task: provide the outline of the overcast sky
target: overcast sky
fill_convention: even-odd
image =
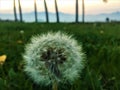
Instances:
[[[107,4],[106,2],[105,4],[102,0],[85,0],[85,13],[88,14],[94,14],[105,13],[109,13],[113,12],[120,11],[120,0],[108,0]],[[58,2],[58,8],[60,12],[69,13],[74,14],[75,12],[75,0],[57,0]],[[13,13],[13,0],[0,0],[0,13]],[[34,11],[34,4],[33,6],[34,0],[21,0],[22,11],[25,12],[29,12]],[[46,0],[48,8],[49,11],[51,12],[55,12],[55,9],[54,0]],[[44,11],[44,5],[43,0],[37,0],[37,9],[39,12]],[[81,4],[82,6],[81,1],[83,0],[79,0],[79,14],[83,13],[82,12],[82,8],[81,10],[82,7]],[[17,13],[18,11],[18,0],[16,0],[16,1]]]

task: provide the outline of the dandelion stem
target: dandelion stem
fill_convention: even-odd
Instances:
[[[95,90],[93,79],[91,75],[91,73],[89,69],[89,66],[87,69],[89,77],[90,78],[93,90]]]
[[[56,80],[55,79],[52,85],[52,90],[58,90],[58,84]]]

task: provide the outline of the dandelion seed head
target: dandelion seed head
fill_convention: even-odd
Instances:
[[[25,53],[23,56],[25,62],[25,66],[24,69],[27,74],[38,84],[48,85],[52,83],[54,79],[58,81],[59,82],[64,82],[68,81],[71,83],[77,78],[80,76],[79,74],[83,68],[84,66],[83,61],[84,63],[84,54],[82,51],[81,45],[78,45],[77,41],[72,38],[73,37],[68,35],[60,32],[54,33],[51,32],[51,33],[44,34],[32,37],[31,41],[30,43],[26,45],[25,49]]]
[[[20,34],[24,34],[24,30],[20,30]]]

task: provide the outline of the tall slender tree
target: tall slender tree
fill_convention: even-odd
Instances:
[[[85,5],[84,0],[82,0],[82,20],[83,24],[85,20]]]
[[[59,13],[58,9],[57,0],[55,0],[55,5],[56,15],[57,23],[59,23]]]
[[[76,0],[76,23],[80,22],[79,21],[79,5],[78,2],[79,4],[78,0]],[[84,0],[82,0],[82,21],[84,24],[85,20],[85,5]],[[102,1],[107,2],[109,0],[104,0]]]
[[[47,7],[46,0],[44,0],[45,11],[46,15],[46,22],[48,23],[49,22],[48,11]]]
[[[15,21],[17,21],[17,17],[16,8],[16,0],[13,0],[13,2],[14,8],[13,6],[14,11],[14,15]]]
[[[108,2],[108,0],[103,0],[104,2]]]
[[[85,5],[84,0],[82,0],[82,21],[84,24],[85,20]],[[109,0],[103,0],[103,2],[107,2]]]
[[[79,8],[78,4],[78,0],[76,0],[76,20],[75,20],[77,24],[79,21],[79,12],[78,8]]]
[[[20,0],[18,0],[19,8],[20,22],[22,22],[23,21],[22,16],[22,12]]]
[[[35,17],[35,22],[38,22],[37,15],[37,9],[36,0],[34,0],[34,5]]]

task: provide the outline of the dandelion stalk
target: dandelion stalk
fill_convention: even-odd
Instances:
[[[58,84],[56,80],[55,80],[52,85],[52,90],[58,90]]]

